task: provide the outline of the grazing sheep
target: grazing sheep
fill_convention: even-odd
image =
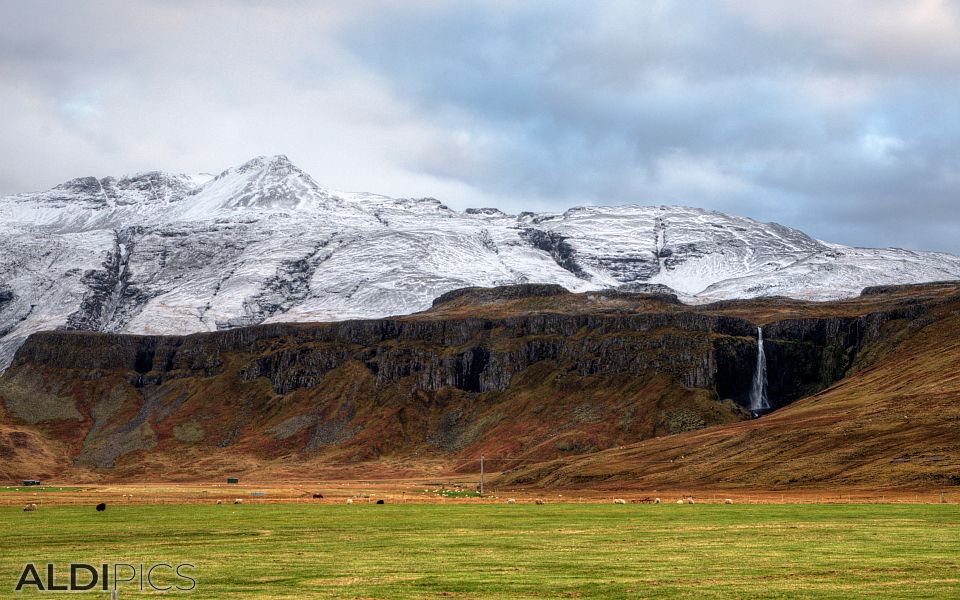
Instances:
[[[216,505],[222,505],[222,500],[217,500],[216,503]]]
[[[506,501],[507,504],[515,504],[516,502],[516,500],[512,498],[508,499]]]
[[[729,498],[728,498],[724,500],[724,504],[727,504],[731,505],[733,504],[733,500]]]
[[[660,498],[658,497],[657,496],[654,500],[654,504],[661,504],[662,502]]]
[[[323,495],[319,493],[315,493],[314,495],[313,493],[313,499],[323,499],[324,497]]]
[[[615,504],[619,504],[624,505],[628,503],[623,499],[619,498],[617,498],[613,500],[614,505]]]
[[[536,499],[535,502],[535,504],[540,505],[544,505],[545,503],[545,501],[541,499]]]
[[[681,505],[685,503],[684,502],[682,499],[678,499],[676,503]]]
[[[243,504],[243,499],[238,498],[236,499],[235,499],[233,503],[234,505],[238,505]]]
[[[34,503],[30,503],[28,504],[27,504],[23,510],[23,511],[28,512],[32,512],[37,511],[37,505]]]
[[[695,504],[695,502],[693,498],[691,497],[687,497],[685,501],[688,504]]]
[[[353,504],[353,500],[352,498],[348,498],[346,501],[347,504]]]
[[[105,511],[106,509],[106,505],[105,503],[101,503],[96,506],[96,511],[101,512]]]
[[[378,499],[376,502],[376,504],[380,505],[385,504],[385,501],[382,499]]]

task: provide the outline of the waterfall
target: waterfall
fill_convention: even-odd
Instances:
[[[749,398],[750,400],[750,409],[755,412],[770,409],[767,393],[767,368],[764,348],[762,327],[758,327],[758,347],[757,362]]]

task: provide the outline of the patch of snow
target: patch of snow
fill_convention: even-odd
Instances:
[[[854,296],[867,286],[960,278],[960,258],[948,254],[848,247],[816,240],[795,229],[689,207],[667,206],[577,207],[558,214],[523,213],[511,216],[495,209],[456,211],[431,198],[411,199],[325,189],[283,156],[263,156],[214,176],[179,175],[156,171],[113,178],[80,177],[43,192],[0,198],[0,368],[4,368],[27,335],[38,330],[80,326],[139,333],[180,334],[265,322],[333,320],[405,314],[428,308],[436,296],[459,287],[553,282],[578,292],[635,284],[664,284],[690,302],[774,295],[821,300]]]

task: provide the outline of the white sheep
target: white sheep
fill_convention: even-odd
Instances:
[[[222,505],[222,500],[217,500],[216,503],[216,505]]]
[[[686,499],[686,503],[689,504],[695,504],[695,502],[693,498],[691,497],[687,497]]]
[[[23,510],[26,512],[32,512],[37,511],[37,505],[34,503],[28,503]]]
[[[734,503],[732,499],[728,498],[724,500],[724,504],[732,505]]]
[[[662,502],[660,498],[658,497],[654,499],[654,503],[657,504],[661,504]]]
[[[516,502],[516,500],[512,498],[508,499],[506,501],[507,504],[515,504]]]
[[[347,504],[353,504],[353,500],[352,498],[348,498],[346,501]]]
[[[678,499],[676,503],[681,505],[685,503],[684,502],[683,499]]]
[[[234,505],[238,505],[243,504],[243,500],[239,498],[238,498],[233,501]]]
[[[627,504],[626,500],[621,498],[617,498],[613,500],[613,502],[614,504],[623,505]]]

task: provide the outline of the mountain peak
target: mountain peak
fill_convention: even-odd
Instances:
[[[286,155],[282,154],[276,155],[261,155],[251,159],[234,169],[237,172],[245,173],[250,171],[271,170],[293,170],[303,172],[293,164]]]
[[[960,278],[960,257],[886,249],[862,249],[823,244],[792,228],[695,208],[632,205],[578,207],[559,213],[523,213],[511,217],[492,209],[450,210],[434,199],[399,199],[326,190],[282,154],[254,157],[201,184],[188,176],[149,172],[117,178],[79,178],[45,192],[0,198],[0,298],[0,338],[0,370],[22,340],[33,331],[76,325],[140,333],[181,333],[262,322],[328,320],[404,314],[424,309],[439,295],[462,287],[493,287],[517,283],[561,285],[572,291],[673,288],[685,302],[700,302],[773,295],[820,300],[856,296],[864,287]]]
[[[164,203],[180,200],[196,188],[196,184],[188,176],[158,171],[149,171],[118,177],[109,176],[105,177],[86,176],[69,180],[35,196],[39,201],[97,210],[126,205],[144,205],[154,203]]]
[[[191,212],[195,216],[223,209],[293,210],[326,204],[333,198],[332,194],[321,186],[308,174],[292,163],[287,155],[258,156],[238,166],[226,170],[198,190]]]

